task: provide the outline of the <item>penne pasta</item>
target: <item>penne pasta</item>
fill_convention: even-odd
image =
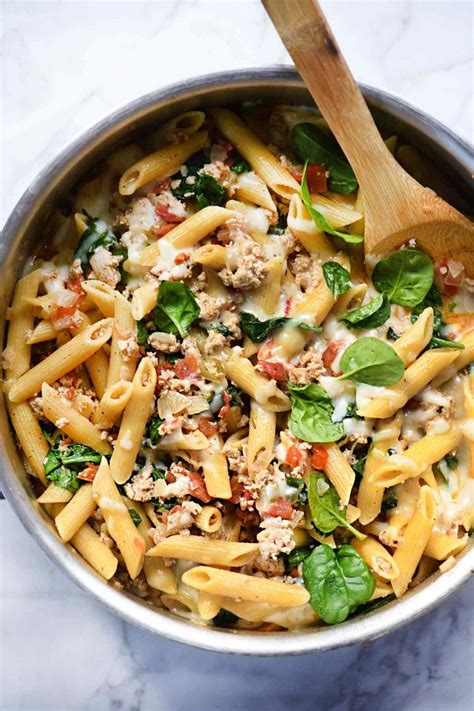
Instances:
[[[181,559],[209,565],[215,565],[229,567],[240,567],[249,563],[259,554],[259,544],[239,543],[190,535],[186,536],[174,535],[166,538],[148,551],[147,555]]]

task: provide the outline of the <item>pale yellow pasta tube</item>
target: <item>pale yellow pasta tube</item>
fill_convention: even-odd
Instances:
[[[414,363],[407,368],[401,381],[395,385],[383,388],[383,394],[359,405],[358,410],[359,415],[368,418],[388,418],[401,408],[422,389],[440,372],[458,358],[460,351],[453,349],[440,349],[428,350],[416,359]]]
[[[221,608],[222,597],[202,591],[198,592],[198,613],[201,618],[206,621],[213,619],[219,612]]]
[[[267,379],[255,370],[250,360],[241,357],[236,355],[230,355],[226,360],[224,364],[224,368],[226,376],[245,392],[257,401],[262,406],[271,411],[278,412],[290,410],[290,403],[288,398],[276,385],[275,381]]]
[[[185,536],[173,535],[164,539],[154,547],[149,549],[147,555],[173,558],[211,565],[230,567],[240,567],[253,561],[259,553],[259,545],[251,543],[241,543],[223,540],[207,538],[202,536],[190,535]]]
[[[426,435],[409,447],[401,454],[394,454],[388,458],[387,463],[370,474],[369,481],[376,486],[383,488],[396,485],[412,477],[420,476],[424,470],[440,460],[447,454],[457,448],[462,440],[462,432],[457,426],[453,426],[448,432],[441,434],[430,434]]]
[[[309,603],[298,607],[273,611],[263,618],[263,622],[276,624],[287,629],[300,628],[306,628],[316,624],[320,618],[319,617]]]
[[[311,333],[306,330],[297,327],[290,323],[277,331],[274,335],[274,345],[273,352],[281,356],[284,360],[289,361],[291,358],[304,349],[306,343],[311,336]]]
[[[300,186],[290,173],[237,115],[227,109],[218,108],[210,111],[219,130],[234,146],[238,151],[250,164],[257,175],[264,181],[266,185],[283,198],[289,199],[295,193],[300,193]]]
[[[31,345],[55,339],[58,334],[58,332],[55,327],[51,320],[41,320],[36,326],[33,330],[30,336],[26,340],[27,345]]]
[[[138,452],[140,448],[147,421],[150,416],[156,382],[156,371],[150,358],[143,358],[134,376],[131,396],[125,409],[115,447],[111,458],[110,465],[114,480],[121,485],[131,476]]]
[[[191,247],[195,245],[227,220],[233,216],[233,212],[222,207],[214,206],[208,206],[191,216],[171,230],[166,236],[166,242],[171,244],[176,249]],[[151,267],[155,266],[160,260],[160,242],[163,240],[158,240],[142,250],[134,260],[134,263],[140,266]]]
[[[109,365],[107,381],[107,389],[120,380],[132,381],[137,365],[137,357],[131,356],[127,354],[123,347],[127,339],[134,338],[136,334],[136,324],[131,312],[131,307],[129,302],[119,293],[115,291],[115,312]]]
[[[103,346],[109,339],[112,333],[112,319],[104,319],[86,329],[23,375],[13,384],[9,392],[9,399],[13,402],[21,402],[32,396],[40,390],[43,383],[51,384],[71,370],[77,367]]]
[[[328,478],[337,491],[343,505],[347,505],[349,501],[350,496],[355,479],[355,472],[343,455],[338,445],[334,443],[326,446],[328,457],[324,470]]]
[[[309,592],[301,585],[284,583],[265,578],[242,574],[220,569],[203,566],[197,566],[185,572],[182,579],[184,583],[194,588],[215,594],[258,602],[264,602],[281,607],[296,607],[309,602]]]
[[[241,619],[250,622],[261,622],[270,615],[278,612],[287,611],[291,609],[297,610],[301,608],[289,608],[277,607],[264,602],[240,599],[236,600],[230,597],[216,596],[220,598],[222,608],[231,612]]]
[[[70,542],[73,546],[89,565],[97,571],[104,579],[109,580],[116,572],[118,564],[118,560],[112,552],[88,524],[84,524],[74,535]]]
[[[323,278],[314,290],[306,292],[299,300],[295,300],[291,312],[291,316],[297,316],[313,325],[320,325],[328,315],[335,303],[335,299],[331,289],[327,286],[326,282]]]
[[[392,345],[392,347],[403,362],[406,368],[412,364],[431,339],[433,331],[433,320],[434,316],[432,307],[427,307],[420,315],[416,322],[407,329]]]
[[[15,403],[7,402],[7,406],[12,425],[15,431],[22,450],[25,456],[33,474],[39,478],[44,484],[48,483],[45,476],[44,469],[44,461],[49,449],[48,445],[42,433],[40,425],[31,408],[28,402]]]
[[[474,330],[471,330],[460,338],[459,342],[464,345],[464,350],[457,350],[458,356],[452,364],[440,373],[438,377],[434,379],[433,386],[437,388],[455,375],[459,371],[474,361]]]
[[[168,145],[140,160],[125,171],[119,182],[119,191],[121,195],[131,195],[140,187],[154,180],[162,180],[177,172],[181,166],[195,153],[202,149],[207,141],[207,132],[203,131],[192,134],[186,141]]]
[[[27,342],[27,338],[33,327],[33,315],[22,307],[25,299],[36,297],[39,285],[43,277],[42,269],[38,269],[21,278],[16,285],[12,305],[12,311],[14,315],[9,325],[6,348],[4,352],[5,369],[7,374],[7,379],[18,378],[30,368],[31,346]]]
[[[45,504],[66,503],[70,501],[73,496],[72,492],[68,490],[51,483],[45,490],[37,499],[38,503]]]
[[[90,299],[105,317],[113,317],[115,312],[115,299],[114,301],[115,290],[110,286],[99,280],[86,280],[82,283],[82,287]]]
[[[106,390],[94,412],[92,418],[92,422],[101,429],[108,429],[117,423],[131,396],[132,392],[132,383],[124,380],[120,380]]]
[[[203,125],[205,118],[205,113],[201,111],[188,111],[180,114],[164,123],[153,135],[154,141],[162,139],[169,140],[173,136],[187,136],[196,133]]]
[[[469,542],[469,535],[467,534],[460,538],[456,536],[444,534],[433,530],[430,535],[424,551],[424,555],[439,561],[443,561],[451,556],[455,556],[463,550]]]
[[[131,304],[131,313],[133,318],[137,321],[142,319],[157,305],[158,283],[149,282],[138,288],[133,292]]]
[[[55,518],[55,523],[61,538],[64,542],[68,542],[80,528],[89,518],[97,508],[97,504],[93,497],[92,488],[92,484],[83,484],[72,498]]]
[[[214,506],[203,506],[200,512],[195,517],[195,523],[198,528],[206,533],[214,533],[219,530],[222,524],[222,515],[219,509]]]
[[[231,498],[232,494],[230,483],[227,460],[222,451],[222,438],[216,434],[208,439],[208,446],[196,452],[197,458],[202,468],[207,492],[213,498],[227,499]],[[198,433],[190,433],[195,435]]]
[[[406,591],[428,542],[436,517],[437,509],[433,492],[427,485],[420,488],[420,495],[414,515],[405,528],[402,542],[398,545],[393,558],[400,571],[399,576],[391,581],[395,596],[400,597]]]
[[[282,273],[285,263],[282,258],[278,257],[271,260],[269,264],[269,270],[261,286],[252,291],[251,302],[256,305],[258,310],[262,311],[269,316],[273,316],[277,311],[281,293],[281,287]]]
[[[385,580],[392,580],[398,577],[400,573],[398,566],[394,561],[393,557],[379,541],[373,537],[369,536],[362,541],[356,540],[352,541],[352,545],[366,562],[372,571]]]
[[[366,525],[375,519],[380,514],[384,491],[373,483],[370,479],[371,474],[385,464],[387,460],[387,450],[393,447],[398,441],[403,417],[403,413],[398,413],[392,421],[388,423],[384,421],[377,426],[372,446],[368,453],[362,479],[359,486],[357,504],[361,511],[360,518],[360,523]]]
[[[269,191],[263,180],[252,171],[240,176],[234,187],[235,193],[235,197],[239,200],[246,202],[255,204],[276,213],[277,209]]]
[[[276,413],[268,410],[263,407],[256,401],[252,399],[250,406],[250,417],[247,456],[248,468],[250,475],[254,475],[258,472],[266,469],[272,460],[276,429]]]
[[[318,256],[325,260],[331,259],[337,254],[330,240],[325,233],[317,228],[309,213],[303,203],[299,194],[296,194],[291,197],[287,218],[287,224],[292,233],[295,237],[306,249],[312,255]]]
[[[93,491],[94,497],[103,515],[110,535],[116,543],[123,557],[126,567],[131,578],[135,579],[142,569],[145,551],[145,544],[142,537],[135,527],[127,507],[124,503],[111,474],[107,460],[103,457],[93,482]]]
[[[226,266],[227,252],[226,248],[224,246],[215,244],[208,244],[197,248],[192,255],[192,261],[195,263],[200,264],[218,271],[222,269]]]
[[[70,437],[75,442],[86,445],[103,454],[109,454],[111,451],[111,446],[107,441],[103,439],[101,431],[86,418],[82,415],[57,391],[44,382],[42,389],[44,415],[59,429]]]
[[[100,399],[105,391],[107,381],[109,365],[109,359],[102,348],[93,353],[85,362],[85,365],[94,386],[97,395]],[[86,330],[91,324],[91,316],[83,313],[81,313],[82,319],[79,328],[74,330],[74,333],[80,333]]]

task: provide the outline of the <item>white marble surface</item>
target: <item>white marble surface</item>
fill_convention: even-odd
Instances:
[[[409,627],[368,645],[302,658],[263,659],[233,658],[191,649],[156,638],[116,619],[73,585],[47,559],[22,528],[5,501],[0,501],[0,707],[9,711],[116,711],[246,710],[256,708],[278,711],[289,708],[323,711],[386,711],[395,707],[403,711],[459,711],[469,708],[473,699],[473,580],[434,612]],[[2,2],[2,161],[1,222],[39,169],[74,136],[123,103],[166,84],[205,72],[288,61],[286,54],[256,0],[92,2],[64,1]],[[379,0],[375,2],[322,2],[356,77],[405,98],[472,140],[472,2],[390,2]]]

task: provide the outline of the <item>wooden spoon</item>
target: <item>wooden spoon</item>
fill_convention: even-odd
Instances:
[[[314,0],[262,0],[265,7],[307,87],[354,170],[362,191],[365,209],[365,253],[386,254],[411,238],[435,260],[450,258],[462,261],[469,275],[474,276],[474,227],[463,215],[428,189],[423,187],[403,170],[387,148],[377,128],[361,93],[338,46],[318,3]]]

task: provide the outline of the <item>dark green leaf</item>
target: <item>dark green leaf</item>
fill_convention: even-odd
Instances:
[[[231,627],[235,625],[239,620],[238,616],[222,608],[217,615],[213,618],[212,623],[217,627]]]
[[[385,323],[390,317],[390,303],[386,294],[379,294],[375,299],[360,307],[342,314],[338,317],[337,321],[344,321],[349,328],[355,328],[366,329],[375,328]]]
[[[236,406],[242,408],[243,408],[242,391],[235,386],[231,385],[226,388],[226,392],[231,396],[230,406],[232,407]]]
[[[395,594],[389,594],[382,598],[370,601],[364,604],[359,606],[351,613],[350,617],[354,617],[362,614],[366,614],[374,611],[386,605],[390,602],[396,599]]]
[[[96,219],[86,216],[87,228],[82,235],[79,243],[73,255],[73,260],[80,259],[83,270],[85,270],[90,266],[89,261],[90,256],[100,247],[108,248],[116,245],[117,240],[111,229],[104,220]]]
[[[222,206],[226,200],[226,191],[212,176],[205,174],[199,174],[193,186],[198,205],[200,210],[208,206],[213,205]]]
[[[187,285],[181,282],[167,281],[162,281],[160,285],[158,293],[157,304],[153,311],[153,321],[157,330],[166,332],[181,336],[183,338],[187,335],[189,327],[200,315],[200,309],[192,292]]]
[[[87,463],[100,463],[102,456],[100,453],[87,446],[80,444],[70,444],[61,452],[59,454],[62,464],[68,466]]]
[[[132,508],[133,509],[129,509],[129,512],[132,520],[135,525],[135,526],[139,526],[142,521],[141,517],[136,510]]]
[[[287,228],[287,218],[285,214],[278,209],[278,219],[276,225],[271,225],[268,231],[268,234],[275,235],[280,235],[284,234]]]
[[[77,472],[62,465],[49,472],[46,472],[46,478],[52,483],[60,487],[68,490],[74,493],[79,489],[80,485],[77,476]]]
[[[366,563],[352,546],[344,545],[335,551],[325,544],[316,547],[303,563],[303,577],[305,586],[310,594],[310,604],[324,621],[328,624],[334,624],[344,621],[352,610],[369,600],[375,589],[375,580]]]
[[[157,467],[156,465],[152,463],[152,472],[151,472],[153,480],[160,480],[165,479],[167,470],[162,468]]]
[[[387,331],[387,332],[386,336],[388,340],[396,341],[399,337],[392,328],[393,327],[389,327]]]
[[[315,384],[299,386],[289,383],[288,385],[292,408],[289,420],[289,428],[293,435],[304,441],[317,443],[334,442],[342,438],[345,434],[343,423],[334,423],[331,418],[334,412],[334,408],[331,399],[321,387]]]
[[[240,174],[251,171],[251,165],[241,156],[235,160],[231,166],[231,170],[236,174]]]
[[[261,321],[250,312],[240,312],[240,325],[242,329],[249,337],[254,342],[261,343],[271,331],[282,327],[286,325],[292,325],[299,328],[317,333],[322,331],[321,327],[315,326],[299,320],[283,316]]]
[[[389,487],[383,491],[384,493],[382,501],[382,511],[386,511],[396,507],[398,504],[398,500],[395,487]]]
[[[147,432],[147,436],[152,446],[156,446],[159,440],[160,440],[161,436],[158,431],[160,426],[163,424],[164,420],[158,417],[152,417],[148,425]]]
[[[429,257],[420,251],[406,248],[395,252],[377,263],[372,275],[373,284],[378,291],[387,295],[391,303],[413,308],[422,302],[432,287],[434,276],[434,267]]]
[[[363,540],[367,537],[357,530],[346,521],[346,506],[341,507],[341,503],[340,498],[335,489],[330,483],[323,472],[317,471],[311,471],[309,475],[308,494],[308,499],[313,523],[319,531],[326,534],[332,533],[337,526],[343,526],[354,536],[359,540]]]
[[[350,275],[349,271],[336,261],[328,261],[323,264],[322,268],[324,277],[327,285],[332,292],[335,298],[337,298],[348,290],[351,286]]]
[[[293,152],[301,162],[307,162],[324,165],[329,172],[328,186],[331,191],[345,195],[351,193],[356,189],[358,184],[355,175],[335,139],[313,124],[309,123],[301,123],[294,125],[291,135],[291,141]]]
[[[301,505],[306,505],[308,499],[306,486],[304,481],[302,478],[286,475],[286,482],[288,486],[296,489],[297,493],[296,497],[298,501]]]
[[[301,187],[301,197],[304,204],[311,216],[316,226],[321,230],[331,235],[342,238],[345,242],[355,244],[363,242],[363,236],[343,232],[333,229],[322,213],[313,207],[307,183],[306,174],[308,162],[306,162],[303,173]]]
[[[290,570],[297,566],[305,560],[311,553],[313,549],[313,546],[306,546],[304,547],[296,548],[288,554],[285,558],[285,566],[286,570]]]
[[[364,418],[358,415],[357,410],[357,406],[355,402],[350,402],[347,407],[346,413],[343,419],[350,418],[359,420],[363,420]]]
[[[431,349],[432,348],[442,348],[461,349],[465,348],[464,344],[449,339],[445,339],[434,336],[430,341],[427,347]]]
[[[390,345],[376,338],[370,337],[362,337],[351,344],[344,352],[340,361],[340,367],[343,373],[338,379],[349,379],[375,386],[385,386],[399,382],[405,370],[403,362]]]
[[[148,346],[148,339],[149,335],[147,327],[144,319],[136,322],[137,336],[137,342],[139,346]]]
[[[52,448],[48,452],[45,458],[44,463],[44,467],[46,478],[53,471],[61,465],[61,461],[59,457],[56,449]]]

